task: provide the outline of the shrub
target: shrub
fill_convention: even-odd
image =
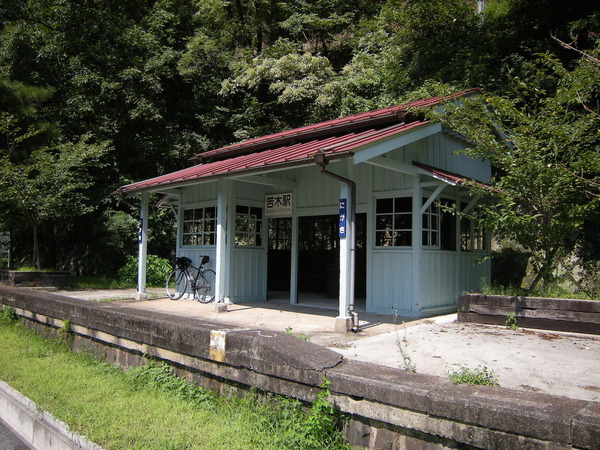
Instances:
[[[167,276],[172,269],[172,267],[168,260],[154,255],[148,255],[146,261],[147,261],[146,280],[147,284],[151,286],[163,286]],[[135,285],[137,283],[138,271],[138,261],[136,257],[128,256],[125,264],[119,271],[119,276],[122,281]]]
[[[473,370],[463,364],[456,369],[447,373],[447,375],[451,382],[455,384],[488,385],[493,386],[499,386],[499,379],[497,374],[485,366],[479,366]]]
[[[0,323],[5,324],[10,324],[15,323],[18,321],[19,317],[16,313],[13,307],[9,306],[0,306]]]

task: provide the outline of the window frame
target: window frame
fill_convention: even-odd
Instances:
[[[187,205],[182,208],[181,217],[181,225],[180,238],[182,247],[215,247],[217,239],[217,206],[214,204],[201,204],[199,205]],[[192,231],[186,231],[187,224],[191,224]],[[191,220],[185,217],[192,210],[192,216]],[[207,210],[212,210],[213,216],[207,216]],[[200,215],[196,215],[199,210],[203,211]],[[189,237],[192,242],[185,242]],[[192,228],[199,227],[195,230]],[[205,225],[209,225],[208,229]]]
[[[264,246],[264,240],[263,233],[265,217],[262,205],[260,206],[245,204],[235,204],[234,227],[233,233],[234,237],[234,246],[241,248],[260,248]],[[246,220],[247,226],[246,230],[238,228],[241,224],[241,220]],[[246,242],[242,240],[245,236]]]
[[[487,252],[489,247],[488,238],[487,240],[488,234],[483,225],[478,226],[474,217],[482,213],[479,206],[475,206],[472,210],[472,214],[462,216],[460,220],[460,248],[461,252]],[[461,210],[468,205],[465,203],[461,203]],[[463,235],[463,229],[466,229],[467,234]]]
[[[413,215],[412,200],[412,194],[404,192],[405,193],[389,193],[374,198],[374,238],[373,247],[378,250],[385,249],[389,249],[404,250],[412,248],[413,231],[412,221]],[[391,202],[391,208],[387,207],[379,202]],[[401,208],[403,202],[409,208]],[[390,236],[385,237],[382,233],[386,233]],[[382,244],[387,241],[389,245]]]

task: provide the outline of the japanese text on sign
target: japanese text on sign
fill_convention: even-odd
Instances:
[[[292,214],[292,193],[283,193],[279,194],[269,194],[265,196],[265,216],[284,216]]]
[[[339,224],[338,229],[340,238],[345,238],[346,236],[346,199],[340,199],[339,204]]]

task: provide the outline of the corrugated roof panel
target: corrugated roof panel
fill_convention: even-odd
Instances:
[[[434,105],[443,101],[467,95],[479,91],[477,88],[454,93],[444,97],[439,96],[389,107],[323,122],[252,139],[220,148],[197,154],[193,157],[198,159],[217,157],[227,157],[243,150],[247,151],[271,146],[295,138],[307,138],[332,132],[338,129],[360,125],[367,126],[371,123],[376,123],[380,121],[399,119],[399,114],[405,112],[410,108],[420,108]]]
[[[166,187],[190,180],[221,176],[233,173],[240,173],[285,163],[292,163],[312,162],[313,155],[321,150],[331,155],[340,154],[396,134],[408,131],[424,124],[424,122],[415,122],[410,124],[400,124],[381,130],[367,130],[361,133],[350,133],[343,136],[335,136],[258,152],[238,156],[205,164],[201,164],[172,173],[122,187],[117,191],[124,194],[150,188]]]
[[[429,122],[416,121],[407,124],[397,123],[382,129],[371,128],[359,133],[348,132],[341,136],[325,136],[304,142],[259,150],[264,143],[268,141],[271,146],[278,142],[282,144],[289,141],[290,136],[301,136],[305,138],[313,132],[321,133],[324,129],[330,132],[343,130],[344,125],[360,123],[362,125],[375,124],[377,120],[393,115],[412,107],[421,107],[434,105],[444,100],[438,96],[429,99],[386,108],[304,127],[263,137],[204,153],[199,155],[228,154],[230,158],[197,165],[150,179],[120,187],[115,193],[121,195],[146,190],[172,186],[197,180],[237,173],[249,172],[282,165],[298,165],[312,163],[312,157],[319,149],[330,155],[340,155],[392,136],[412,130]],[[477,90],[470,90],[453,94],[445,99],[455,98],[469,94]],[[235,155],[234,151],[242,148],[254,152]]]

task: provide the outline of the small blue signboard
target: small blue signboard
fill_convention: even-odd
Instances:
[[[142,244],[143,230],[143,219],[141,216],[139,219],[138,238],[138,244]]]
[[[346,213],[346,199],[340,199],[339,204],[339,224],[338,229],[340,238],[345,238],[346,236],[346,218],[347,220]]]

